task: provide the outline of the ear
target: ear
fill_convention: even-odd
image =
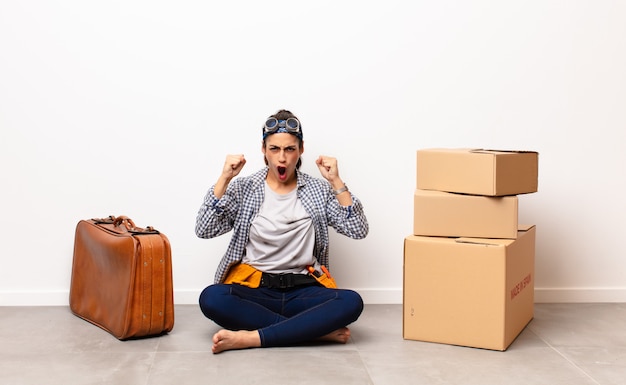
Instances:
[[[304,151],[304,141],[301,141],[300,146],[300,155],[302,155]]]

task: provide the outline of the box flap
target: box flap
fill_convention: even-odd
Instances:
[[[462,237],[456,239],[455,242],[460,243],[480,245],[489,246],[497,246],[495,247],[505,246],[511,243],[513,240],[505,239],[494,239],[472,238],[466,238]]]
[[[463,243],[480,245],[491,246],[508,246],[516,240],[514,239],[508,239],[486,238],[478,238],[464,237],[460,237],[455,239],[455,243]],[[518,224],[518,232],[527,232],[532,229],[536,225],[528,225]]]
[[[519,224],[518,227],[518,231],[526,232],[528,231],[536,225],[529,225]]]
[[[469,152],[474,153],[496,154],[513,154],[532,153],[537,153],[536,151],[524,150],[505,150],[485,149],[471,149],[473,150],[469,150]]]

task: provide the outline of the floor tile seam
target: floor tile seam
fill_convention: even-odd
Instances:
[[[161,349],[163,350],[153,351],[153,353],[160,354],[177,354],[200,353],[209,353],[213,354],[210,349],[205,350],[199,349],[174,349],[176,350]],[[269,348],[255,348],[258,349],[270,349],[277,352],[300,352],[305,346],[297,346],[289,346]],[[344,347],[344,345],[337,346],[341,349],[337,349],[328,344],[329,348],[322,351],[333,352],[356,352],[359,350],[356,346],[353,348]],[[318,346],[312,346],[316,349],[324,349],[326,348],[322,345]]]
[[[361,353],[361,350],[357,345],[352,338],[350,339],[355,348],[355,352],[356,352],[358,356],[363,368],[364,368],[367,375],[368,380],[371,385],[374,385],[372,374],[368,366]]]
[[[158,344],[157,347],[151,354],[151,361],[147,372],[146,379],[144,385],[148,385],[150,384],[154,366],[155,366],[155,363],[158,352]]]
[[[588,373],[581,367],[572,360],[569,358],[562,352],[557,348],[551,344],[546,340],[540,336],[538,337],[552,350],[555,352],[571,365],[575,368],[586,377],[589,379],[594,383],[598,385],[602,384],[599,382]]]
[[[541,340],[549,346],[553,347],[556,349],[562,348],[581,349],[598,349],[607,348],[626,349],[626,344],[621,343],[617,343],[612,345],[600,344],[587,343],[581,344],[568,344],[563,342],[559,344],[555,345],[550,345],[546,337],[544,338],[543,334],[529,326],[529,330]]]
[[[154,366],[155,366],[155,363],[158,352],[161,345],[161,339],[158,339],[156,345],[154,349],[151,353],[151,361],[148,370],[145,383],[144,385],[148,385],[150,384]]]
[[[205,353],[209,353],[213,354],[211,350],[162,350],[158,351],[153,352],[158,355],[169,354],[188,354]]]

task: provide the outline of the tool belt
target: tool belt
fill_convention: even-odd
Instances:
[[[288,289],[295,287],[319,284],[328,288],[337,288],[335,280],[330,275],[326,269],[321,274],[309,267],[310,275],[289,273],[283,274],[274,274],[264,273],[247,264],[240,263],[231,267],[223,283],[228,284],[238,284],[252,288],[265,287],[269,288]]]
[[[276,274],[262,273],[261,281],[259,286],[262,287],[280,289],[290,289],[296,287],[318,284],[318,281],[313,277],[309,275],[290,273]]]

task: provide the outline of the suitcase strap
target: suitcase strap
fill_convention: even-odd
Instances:
[[[166,293],[166,262],[165,249],[160,237],[150,237],[139,236],[134,237],[139,241],[142,259],[141,264],[142,287],[140,300],[142,317],[141,324],[141,330],[148,334],[155,334],[164,330],[165,323]]]

